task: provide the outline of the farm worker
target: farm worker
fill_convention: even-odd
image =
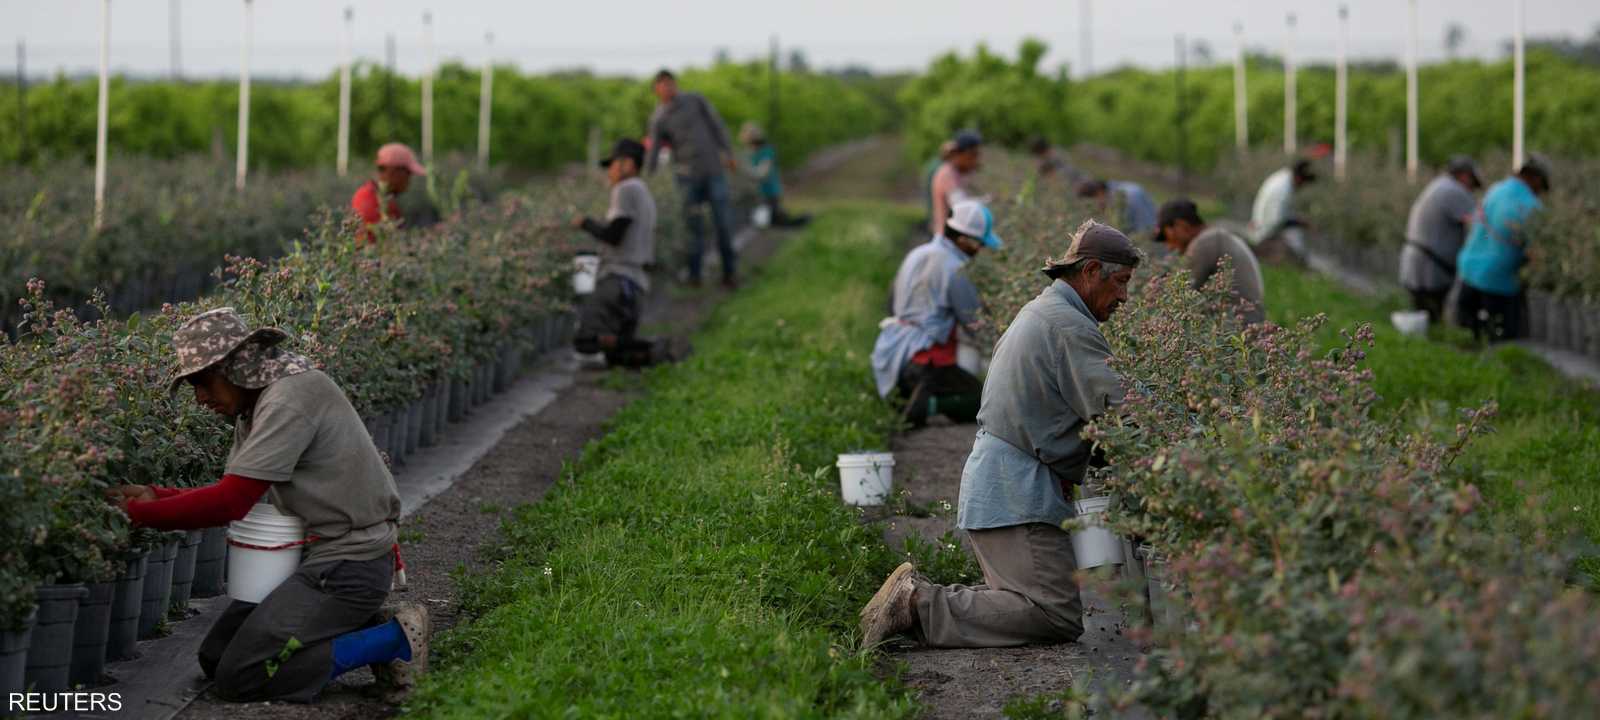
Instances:
[[[931,181],[931,215],[930,224],[931,234],[936,237],[940,235],[954,205],[965,200],[978,200],[978,194],[971,185],[971,177],[980,168],[982,139],[977,132],[968,130],[957,133],[953,139],[950,153],[935,173]]]
[[[953,140],[947,140],[942,142],[935,157],[929,159],[923,168],[922,179],[922,185],[925,208],[931,217],[933,202],[933,180],[935,176],[954,150],[955,144]]]
[[[1310,160],[1298,158],[1290,167],[1278,169],[1264,180],[1254,199],[1249,239],[1258,256],[1269,261],[1299,259],[1305,255],[1303,222],[1296,217],[1293,208],[1293,197],[1296,190],[1317,179]]]
[[[1021,310],[998,342],[983,391],[976,441],[962,473],[957,526],[965,530],[984,574],[984,586],[936,586],[922,577],[911,563],[900,564],[860,613],[863,643],[870,648],[892,634],[910,631],[931,647],[1001,647],[1074,641],[1083,632],[1082,607],[1075,579],[1076,563],[1070,534],[1061,525],[1075,514],[1068,489],[1082,482],[1091,460],[1091,445],[1080,436],[1085,424],[1122,401],[1122,381],[1110,365],[1110,349],[1099,328],[1126,300],[1128,284],[1141,258],[1128,237],[1111,227],[1090,220],[1078,228],[1064,257],[1049,262],[1043,270],[1053,281]]]
[[[756,181],[763,203],[769,210],[772,224],[779,227],[796,227],[805,225],[810,219],[809,215],[791,216],[781,207],[782,188],[776,150],[766,137],[760,126],[752,122],[747,122],[741,128],[739,139],[751,150],[745,170],[748,176]]]
[[[1482,186],[1475,165],[1470,158],[1459,156],[1450,160],[1444,171],[1426,186],[1410,208],[1404,244],[1401,252],[1399,275],[1401,284],[1411,295],[1414,309],[1426,312],[1431,322],[1438,322],[1442,316],[1446,297],[1455,281],[1455,260],[1461,249],[1477,205],[1474,193]]]
[[[982,385],[978,378],[957,365],[958,328],[977,329],[980,303],[975,286],[961,271],[964,265],[983,248],[1000,248],[1003,242],[994,232],[994,219],[988,208],[975,200],[957,203],[942,233],[909,252],[897,271],[891,302],[893,316],[883,319],[872,355],[872,365],[879,395],[886,398],[897,389],[906,400],[905,417],[912,425],[921,427],[930,416],[941,414],[958,423],[972,422],[976,418]]]
[[[1036,136],[1030,141],[1029,149],[1037,164],[1037,175],[1041,178],[1060,178],[1067,182],[1075,183],[1079,182],[1081,173],[1067,161],[1064,153],[1043,136]]]
[[[1457,321],[1474,331],[1474,337],[1495,340],[1513,339],[1522,336],[1525,295],[1518,274],[1526,260],[1527,224],[1535,212],[1543,207],[1540,197],[1550,190],[1550,172],[1548,161],[1533,154],[1514,176],[1504,179],[1488,189],[1476,214],[1467,241],[1455,261],[1462,284],[1457,303]]]
[[[1164,203],[1158,213],[1156,240],[1183,257],[1194,288],[1199,289],[1219,270],[1223,256],[1229,258],[1232,264],[1231,293],[1239,307],[1239,313],[1248,325],[1265,321],[1264,298],[1264,284],[1256,257],[1244,240],[1224,228],[1207,226],[1194,202],[1183,197]]]
[[[583,354],[604,353],[608,366],[645,367],[660,360],[666,345],[634,337],[640,319],[640,297],[650,289],[649,268],[655,261],[655,229],[657,209],[648,187],[638,176],[647,152],[641,143],[625,138],[617,141],[611,154],[599,163],[605,169],[610,190],[610,204],[603,222],[584,216],[573,217],[572,224],[588,233],[601,243],[601,263],[595,290],[587,296],[580,309],[579,327],[574,338],[574,347]]]
[[[397,522],[402,508],[395,483],[357,413],[339,386],[309,359],[281,347],[288,335],[277,328],[251,328],[233,308],[206,311],[185,322],[172,336],[178,363],[168,387],[174,394],[182,382],[192,386],[196,402],[234,421],[234,441],[220,482],[189,490],[137,485],[118,486],[107,491],[137,526],[165,530],[190,530],[219,526],[242,518],[263,498],[283,513],[303,519],[308,532],[299,569],[258,604],[235,601],[224,610],[199,647],[199,664],[220,698],[236,701],[283,700],[308,703],[336,676],[370,664],[394,692],[408,689],[427,665],[429,620],[426,609],[412,602],[384,607],[397,567]]]
[[[662,70],[654,78],[653,90],[659,102],[649,122],[650,149],[646,169],[652,173],[657,169],[663,145],[671,144],[672,164],[689,232],[689,243],[687,259],[689,285],[701,285],[705,228],[698,209],[702,205],[709,206],[722,263],[723,285],[731,290],[737,286],[736,251],[733,245],[733,223],[728,182],[724,171],[736,168],[727,131],[722,119],[710,102],[698,93],[679,91],[675,77],[670,71]]]
[[[402,215],[395,198],[406,191],[413,176],[426,176],[426,170],[417,160],[411,149],[403,143],[389,143],[379,148],[376,158],[376,171],[374,177],[361,185],[351,199],[351,208],[362,220],[365,226],[375,225],[385,220],[400,220]],[[374,238],[368,227],[363,227],[357,238],[359,242],[373,242]]]
[[[1109,211],[1113,202],[1120,208],[1120,229],[1128,235],[1144,235],[1156,229],[1157,209],[1152,199],[1142,186],[1132,182],[1095,179],[1080,183],[1075,190],[1079,198],[1092,201],[1098,213],[1103,215]]]

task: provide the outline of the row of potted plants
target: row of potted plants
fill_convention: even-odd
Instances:
[[[1561,349],[1600,358],[1600,233],[1596,229],[1600,206],[1591,189],[1600,181],[1600,161],[1563,157],[1555,164],[1552,188],[1529,230],[1527,250],[1529,261],[1522,274],[1529,291],[1529,327],[1532,338]],[[1431,176],[1425,173],[1416,183],[1408,182],[1404,170],[1369,155],[1351,156],[1347,182],[1340,183],[1328,176],[1296,193],[1297,209],[1312,227],[1306,241],[1315,252],[1365,276],[1395,282],[1410,206]],[[1221,164],[1216,175],[1225,200],[1236,209],[1247,212],[1261,179],[1285,163],[1282,154],[1260,151]],[[1499,155],[1479,159],[1483,183],[1491,184],[1504,177],[1510,158]]]
[[[0,392],[0,496],[6,507],[0,533],[0,656],[14,655],[22,632],[31,630],[29,678],[42,690],[70,680],[92,682],[98,667],[72,671],[72,645],[79,644],[86,659],[103,633],[106,657],[123,657],[127,622],[151,632],[177,598],[194,589],[193,568],[210,544],[203,533],[167,537],[130,529],[125,516],[101,497],[104,487],[124,483],[193,486],[219,478],[232,428],[181,393],[168,396],[165,381],[175,362],[169,336],[186,318],[210,308],[231,305],[256,324],[289,330],[295,350],[311,357],[342,386],[373,432],[375,442],[398,462],[517,376],[526,355],[568,343],[572,329],[566,275],[581,238],[566,224],[573,208],[599,205],[597,185],[547,182],[495,202],[461,210],[449,222],[410,231],[379,227],[376,244],[357,245],[358,227],[340,214],[326,213],[282,256],[270,261],[232,256],[216,274],[217,291],[191,302],[120,320],[99,292],[90,300],[90,320],[53,304],[43,280],[28,281],[19,336],[0,346],[0,369],[8,380]],[[128,606],[130,593],[141,596],[138,612]],[[87,613],[90,630],[73,633]],[[145,592],[128,589],[141,576]]]
[[[1472,436],[1487,430],[1494,405],[1459,410],[1459,418],[1412,424],[1371,410],[1377,398],[1363,352],[1373,339],[1367,326],[1347,331],[1344,345],[1325,351],[1315,338],[1323,319],[1310,317],[1289,328],[1268,324],[1244,327],[1230,310],[1225,272],[1200,292],[1190,288],[1186,273],[1160,259],[1139,270],[1131,301],[1103,326],[1125,384],[1126,402],[1088,430],[1111,464],[1091,479],[1116,498],[1109,519],[1113,527],[1148,544],[1157,555],[1163,623],[1129,693],[1111,699],[1177,717],[1579,717],[1600,705],[1600,629],[1589,620],[1600,607],[1591,593],[1568,584],[1574,555],[1540,519],[1536,500],[1520,513],[1490,514],[1473,484],[1472,470],[1453,464]],[[1004,196],[995,213],[1008,246],[971,266],[994,325],[1000,329],[1045,282],[1036,273],[1046,257],[1063,252],[1068,232],[1088,213],[1063,194],[1027,192],[1022,168],[993,163],[990,172],[1021,192]]]

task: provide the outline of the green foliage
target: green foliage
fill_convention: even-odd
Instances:
[[[599,129],[606,144],[618,136],[641,137],[655,101],[646,79],[595,76],[579,73],[532,75],[497,66],[493,76],[491,161],[526,169],[552,168],[584,159],[591,127]],[[236,147],[237,85],[230,82],[138,82],[115,78],[110,88],[109,146],[112,155],[172,157],[205,152],[230,157]],[[250,159],[253,170],[334,165],[337,139],[338,75],[310,84],[258,82],[252,85]],[[865,82],[809,73],[780,74],[781,121],[773,139],[784,163],[797,163],[818,148],[885,129],[892,115],[875,96],[883,91]],[[93,79],[58,79],[28,89],[26,149],[15,123],[0,124],[0,160],[93,159],[98,85]],[[393,140],[420,147],[420,80],[389,73],[377,64],[361,63],[352,68],[351,167],[361,169],[380,145]],[[477,153],[480,70],[449,62],[439,69],[434,80],[435,152]],[[735,132],[743,120],[767,121],[769,74],[764,62],[685,70],[680,77],[683,88],[707,94]]]
[[[911,705],[873,675],[871,659],[850,648],[856,612],[896,560],[855,512],[839,504],[831,460],[841,448],[881,446],[895,418],[873,397],[859,349],[870,344],[903,229],[915,218],[881,205],[826,212],[779,250],[768,274],[719,309],[688,362],[647,373],[648,393],[622,410],[605,437],[588,447],[573,477],[506,524],[506,551],[494,573],[474,583],[467,594],[471,620],[440,640],[438,663],[415,698],[415,711],[446,717],[520,716],[904,717]]]
[[[1061,141],[1071,136],[1074,120],[1062,111],[1069,93],[1064,73],[1054,76],[1044,75],[1038,65],[1048,46],[1032,38],[1021,43],[1016,61],[1007,61],[980,44],[970,59],[949,52],[933,61],[927,72],[908,83],[899,95],[906,117],[905,134],[907,150],[919,159],[934,155],[940,143],[962,128],[979,129],[987,142],[1019,146],[1037,134]]]

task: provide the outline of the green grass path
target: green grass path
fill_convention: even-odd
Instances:
[[[1389,323],[1389,312],[1404,308],[1399,294],[1372,298],[1350,293],[1332,279],[1314,273],[1264,265],[1268,309],[1273,320],[1283,325],[1316,313],[1326,313],[1331,321],[1323,331],[1326,344],[1340,343],[1339,330],[1371,322],[1376,334],[1376,345],[1368,351],[1368,363],[1375,373],[1375,385],[1383,400],[1378,410],[1399,413],[1416,422],[1448,430],[1456,423],[1455,408],[1474,407],[1491,398],[1500,404],[1494,434],[1474,440],[1463,460],[1481,478],[1480,489],[1497,509],[1522,512],[1530,503],[1565,527],[1579,530],[1591,540],[1600,542],[1600,394],[1567,379],[1531,352],[1509,345],[1480,351],[1456,330],[1436,331],[1433,339],[1401,336]]]
[[[914,213],[887,204],[828,206],[805,232],[788,237],[761,277],[717,310],[688,362],[647,372],[644,395],[620,412],[606,437],[590,445],[569,476],[538,504],[521,508],[506,526],[508,554],[493,574],[467,582],[467,610],[477,618],[441,639],[436,667],[410,708],[418,714],[447,717],[897,717],[910,713],[910,699],[871,673],[871,663],[853,650],[855,613],[895,560],[874,533],[838,502],[831,466],[835,452],[885,446],[893,415],[874,399],[864,348],[870,348],[886,287]]]

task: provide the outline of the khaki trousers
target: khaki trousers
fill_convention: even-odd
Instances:
[[[1053,525],[1036,523],[1008,527],[967,531],[986,584],[971,587],[922,585],[917,588],[916,623],[924,643],[933,647],[962,648],[1003,647],[1076,641],[1083,631],[1082,606],[1075,578],[1076,562],[1069,532]]]

